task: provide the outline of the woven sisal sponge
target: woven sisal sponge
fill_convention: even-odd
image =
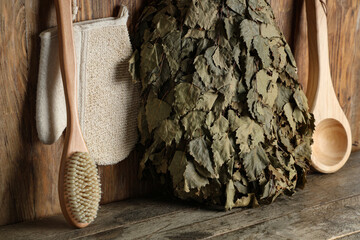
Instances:
[[[85,140],[91,154],[97,164],[102,165],[114,164],[126,158],[133,148],[137,140],[136,120],[139,102],[139,94],[137,86],[133,84],[128,71],[128,60],[132,53],[132,49],[126,24],[128,16],[128,12],[124,6],[119,18],[109,18],[82,22],[74,24],[74,36],[77,62],[78,86],[78,102],[80,123]],[[41,49],[36,109],[36,116],[38,136],[43,143],[52,144],[60,137],[66,126],[66,111],[65,100],[58,58],[58,43],[56,29],[49,29],[41,34]]]

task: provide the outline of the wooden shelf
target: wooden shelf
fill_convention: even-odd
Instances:
[[[258,239],[327,239],[331,238],[360,239],[360,152],[353,154],[343,169],[336,173],[328,175],[318,174],[313,174],[308,177],[308,183],[304,190],[299,190],[293,197],[281,196],[272,204],[253,209],[235,209],[231,211],[220,211],[182,202],[153,198],[128,200],[102,206],[95,222],[85,229],[74,229],[67,224],[61,215],[55,216],[32,222],[28,222],[0,227],[0,239],[70,239],[75,238],[98,239],[133,239],[137,238],[156,239],[201,239],[205,238],[224,239]]]

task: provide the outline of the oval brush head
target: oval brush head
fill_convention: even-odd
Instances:
[[[96,218],[101,196],[100,180],[95,162],[90,157],[89,153],[85,152],[74,152],[68,160],[65,167],[64,186],[65,203],[67,208],[74,219],[79,223],[91,223]]]

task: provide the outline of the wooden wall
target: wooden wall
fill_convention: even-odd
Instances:
[[[35,126],[35,105],[39,55],[39,41],[38,34],[43,30],[56,25],[53,0],[0,0],[0,160],[0,225],[38,218],[60,212],[57,194],[57,177],[63,141],[62,139],[52,146],[47,146],[40,143],[37,137]],[[350,121],[353,133],[353,150],[360,149],[360,79],[360,1],[345,0],[328,1],[328,16],[331,69],[335,88],[340,102]],[[302,0],[271,0],[277,20],[296,56],[298,62],[300,79],[306,90],[308,69],[305,7]],[[114,166],[100,167],[103,192],[102,202],[106,203],[150,192],[148,184],[141,183],[137,178],[137,156],[134,152],[128,159]],[[130,12],[129,28],[131,33],[141,11],[147,0],[78,0],[80,9],[77,21],[113,16],[117,13],[119,4],[127,5]]]

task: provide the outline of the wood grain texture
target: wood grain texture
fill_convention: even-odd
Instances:
[[[286,239],[331,239],[335,238],[339,235],[349,235],[359,230],[358,218],[360,203],[360,196],[357,196],[348,198],[314,207],[298,212],[293,213],[265,222],[252,225],[242,229],[222,234],[210,239],[225,239],[232,240],[239,239],[239,235],[244,239],[271,239],[275,240]]]
[[[36,180],[34,174],[35,170],[31,159],[26,156],[31,153],[32,142],[31,137],[31,131],[26,130],[27,122],[22,116],[27,113],[28,107],[25,103],[26,102],[28,70],[26,33],[25,10],[25,0],[19,0],[15,1],[1,1],[0,8],[0,71],[1,75],[0,102],[1,121],[0,122],[0,193],[0,224],[17,221],[19,219],[33,218],[34,214],[34,207],[27,207],[35,205],[34,190]]]
[[[56,185],[63,143],[63,139],[50,146],[43,145],[38,140],[35,127],[35,101],[40,47],[39,32],[56,25],[55,7],[52,0],[0,0],[0,80],[1,84],[0,95],[0,225],[38,218],[55,214],[60,212]],[[329,1],[328,9],[329,45],[332,78],[340,103],[349,119],[353,134],[353,150],[360,150],[360,52],[359,48],[360,40],[360,1],[346,0]],[[278,23],[294,52],[299,69],[300,80],[306,90],[307,84],[307,73],[308,63],[306,18],[304,0],[270,0]],[[102,203],[107,203],[118,200],[141,195],[149,192],[149,184],[142,183],[137,179],[138,159],[137,152],[133,152],[127,159],[116,165],[99,168],[101,177],[103,194]],[[76,21],[115,16],[118,12],[120,3],[128,6],[130,15],[128,24],[130,32],[134,32],[136,21],[148,0],[78,0],[80,9]]]
[[[230,211],[221,211],[184,202],[153,198],[128,200],[104,205],[99,212],[97,220],[87,228],[79,230],[75,230],[68,227],[60,216],[55,216],[42,220],[0,227],[0,234],[4,239],[55,239],[83,239],[212,239],[323,239],[347,237],[360,233],[360,188],[358,184],[358,175],[360,171],[360,153],[356,153],[351,156],[352,161],[337,173],[330,175],[315,174],[310,176],[307,188],[298,192],[293,197],[281,196],[274,204],[252,209],[234,209]]]
[[[360,239],[360,229],[359,231],[355,231],[357,232],[342,235],[336,238],[333,239],[336,240],[334,239],[348,240],[356,240]]]
[[[353,150],[360,150],[360,101],[360,81],[360,27],[360,1],[328,1],[328,17],[330,66],[335,90],[341,106],[350,121],[353,137]]]

